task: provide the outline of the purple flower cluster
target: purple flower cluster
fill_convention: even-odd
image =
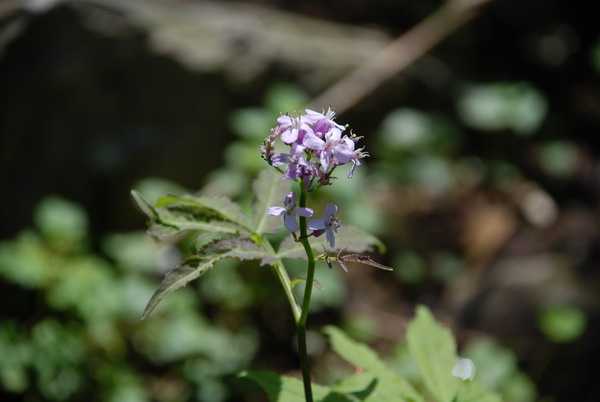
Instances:
[[[280,116],[277,120],[278,125],[272,129],[273,134],[266,138],[261,149],[262,156],[268,163],[283,172],[283,178],[293,180],[300,179],[308,189],[316,181],[319,186],[330,184],[331,175],[337,166],[353,163],[347,178],[352,178],[356,166],[360,165],[360,159],[369,155],[360,148],[356,148],[356,144],[360,138],[354,135],[341,135],[347,128],[333,121],[335,113],[330,109],[324,114],[306,108],[306,113],[298,116],[286,115]],[[275,141],[278,136],[290,149],[289,153],[275,153]],[[286,165],[285,170],[281,167]]]

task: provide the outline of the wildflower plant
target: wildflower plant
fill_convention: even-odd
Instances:
[[[368,154],[357,144],[361,138],[347,131],[347,127],[334,122],[335,113],[331,109],[322,113],[311,110],[296,115],[288,114],[278,117],[276,126],[260,148],[260,155],[272,168],[262,172],[252,186],[255,194],[251,217],[243,213],[239,205],[228,199],[207,195],[168,195],[160,198],[152,205],[133,189],[132,196],[141,210],[148,218],[149,234],[159,239],[190,231],[201,233],[201,240],[209,234],[213,240],[206,242],[198,241],[189,254],[172,270],[168,273],[150,300],[143,314],[146,318],[167,295],[203,275],[223,259],[256,260],[273,268],[286,294],[297,326],[301,368],[303,375],[306,401],[312,400],[309,365],[306,344],[306,326],[317,261],[325,261],[329,267],[334,260],[346,271],[344,252],[351,253],[349,261],[363,262],[384,269],[390,268],[374,263],[367,255],[359,254],[377,248],[383,252],[383,244],[373,236],[354,228],[342,225],[337,216],[338,208],[333,202],[326,205],[321,218],[312,218],[315,212],[307,206],[308,194],[324,186],[332,185],[335,179],[334,172],[339,166],[351,164],[348,178],[352,177],[355,169]],[[283,262],[284,258],[302,258],[308,261],[305,281],[307,285],[300,301],[294,292],[293,286],[299,280],[291,281]],[[275,250],[267,236],[277,231],[282,226],[291,233]],[[316,256],[314,252],[315,246],[325,252]],[[290,189],[292,182],[297,182],[297,190]],[[282,152],[275,152],[282,147],[287,148]]]
[[[338,206],[330,201],[320,214],[308,207],[309,194],[336,181],[334,173],[340,166],[351,164],[347,178],[351,179],[361,160],[368,155],[357,143],[362,139],[334,121],[334,112],[330,109],[322,113],[307,109],[304,113],[282,115],[260,148],[261,157],[272,167],[261,172],[253,184],[254,198],[250,216],[244,213],[239,205],[229,199],[208,195],[165,195],[151,204],[133,189],[132,196],[141,210],[148,218],[149,234],[159,239],[190,231],[199,234],[190,251],[174,269],[167,273],[145,308],[142,318],[146,318],[167,295],[205,274],[223,259],[256,260],[262,265],[272,267],[285,293],[296,325],[302,381],[271,373],[249,372],[241,374],[263,386],[273,400],[298,401],[411,400],[420,402],[426,399],[408,383],[394,374],[366,346],[355,343],[333,327],[326,330],[337,353],[356,366],[366,368],[372,372],[331,387],[312,384],[306,341],[306,329],[317,262],[323,262],[332,269],[334,261],[343,271],[348,272],[348,262],[360,263],[384,270],[392,270],[363,253],[377,249],[382,253],[385,247],[376,237],[343,223],[338,217]],[[427,313],[423,313],[423,324],[413,325],[414,330],[409,332],[409,344],[413,344],[417,363],[423,367],[425,382],[432,394],[442,401],[467,402],[468,397],[453,399],[455,395],[460,396],[458,380],[452,373],[455,357],[455,343],[449,332],[436,325]],[[306,277],[291,280],[284,264],[284,259],[303,259],[307,261]],[[268,237],[283,227],[290,234],[275,248]],[[302,280],[306,284],[302,297],[297,297],[293,287]],[[369,399],[377,395],[385,399]],[[439,355],[445,358],[439,365]],[[316,256],[314,250],[323,250]]]

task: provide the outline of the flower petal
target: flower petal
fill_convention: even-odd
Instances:
[[[330,142],[336,142],[341,140],[341,130],[336,127],[332,127],[325,135],[325,139]]]
[[[320,120],[325,119],[326,119],[326,116],[321,113],[318,112],[310,109],[305,109],[305,113],[304,117],[305,121],[306,121],[313,124]]]
[[[329,122],[325,119],[323,119],[316,122],[313,128],[313,132],[316,133],[317,136],[322,137],[329,130],[331,126]]]
[[[296,219],[294,215],[285,215],[284,218],[284,226],[291,232],[295,232],[297,229],[297,223]]]
[[[284,115],[277,118],[277,122],[279,127],[284,130],[292,126],[294,122],[294,120],[291,116],[287,115]]]
[[[325,228],[325,221],[322,219],[311,219],[307,224],[308,228],[314,230],[324,230]]]
[[[290,211],[295,207],[296,203],[296,196],[295,192],[291,191],[286,195],[286,196],[284,199],[284,204],[288,210],[289,209]]]
[[[267,215],[275,216],[279,216],[285,213],[286,212],[286,208],[278,206],[274,206],[272,207],[268,207],[267,210]]]
[[[324,215],[325,220],[329,223],[336,214],[337,214],[338,208],[336,204],[332,203],[328,203],[325,208]]]
[[[360,161],[357,159],[352,159],[352,166],[350,170],[348,175],[348,179],[350,179],[352,178],[356,167],[361,165]]]
[[[295,210],[295,214],[299,215],[300,216],[308,218],[313,216],[314,212],[314,210],[310,208],[297,207]]]
[[[297,143],[293,143],[291,147],[291,155],[293,155],[297,157],[299,157],[304,151],[306,147]],[[301,160],[302,158],[300,157],[299,159]]]
[[[341,143],[337,145],[336,145],[333,150],[334,155],[339,163],[344,164],[350,161],[354,155],[354,150],[349,148],[345,143]]]
[[[299,175],[299,171],[298,166],[297,164],[289,164],[283,175],[283,179],[291,180],[295,180]]]
[[[324,141],[314,134],[312,133],[307,133],[304,138],[303,145],[309,148],[317,151],[322,149],[325,145],[325,141]]]
[[[329,244],[331,248],[334,248],[335,244],[335,239],[333,230],[327,230],[326,233],[327,239]]]
[[[313,233],[311,233],[314,237],[318,237],[322,235],[327,230],[323,229],[321,230],[315,230],[311,232]]]
[[[276,167],[286,163],[290,163],[291,156],[290,154],[278,153],[280,154],[273,155],[271,159],[271,164]]]
[[[331,160],[331,155],[332,155],[331,151],[321,151],[320,155],[320,159],[321,165],[325,171],[328,171]]]
[[[287,144],[293,143],[298,137],[298,129],[294,128],[290,128],[283,132],[280,137],[283,142]]]

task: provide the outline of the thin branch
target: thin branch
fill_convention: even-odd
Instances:
[[[372,58],[332,86],[311,102],[311,108],[318,110],[334,105],[337,113],[340,114],[352,107],[387,81],[422,56],[457,29],[473,18],[480,6],[492,0],[449,0],[438,10],[419,24],[393,41]]]

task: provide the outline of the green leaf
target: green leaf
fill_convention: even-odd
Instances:
[[[197,203],[218,213],[226,220],[232,222],[250,230],[252,227],[250,220],[242,211],[239,205],[226,197],[210,195],[203,195],[199,196],[195,196],[190,198]]]
[[[374,351],[364,344],[355,341],[350,338],[343,332],[337,328],[332,326],[326,326],[323,331],[329,336],[334,351],[354,366],[372,373],[378,378],[379,383],[372,392],[373,397],[372,401],[378,400],[403,401],[408,400],[422,402],[423,398],[413,389],[411,385],[397,375],[384,364]]]
[[[203,259],[196,256],[190,258],[183,263],[166,274],[158,289],[156,290],[147,304],[142,315],[142,319],[146,318],[166,296],[178,289],[185,286],[190,282],[198,278],[208,271],[220,258],[220,256],[214,256],[210,258]]]
[[[270,216],[266,214],[267,208],[271,206],[282,205],[285,197],[290,190],[291,181],[282,179],[282,175],[272,170],[262,170],[253,184],[253,188],[255,196],[253,205],[254,223],[254,232],[258,234],[265,234],[274,233],[277,229],[283,225],[281,217]]]
[[[332,388],[336,391],[344,393],[354,401],[369,402],[392,401],[400,401],[404,400],[398,394],[396,389],[388,382],[369,372],[361,372],[363,373],[353,374],[336,383]]]
[[[343,378],[332,386],[333,390],[353,397],[360,401],[367,402],[374,402],[381,400],[382,396],[379,392],[375,392],[378,384],[378,380],[376,376],[369,372],[360,372],[362,373],[352,374]]]
[[[235,203],[224,197],[200,196],[185,195],[181,197],[169,196],[159,198],[154,206],[150,205],[139,192],[132,190],[131,194],[142,212],[148,217],[149,223],[148,233],[159,238],[170,236],[188,230],[198,230],[211,233],[238,234],[243,234],[247,235],[251,233],[249,220]]]
[[[335,236],[336,242],[336,249],[344,249],[349,252],[360,253],[372,251],[376,248],[381,253],[385,252],[385,247],[382,242],[373,235],[351,226],[343,225]],[[291,235],[284,239],[279,248],[278,255],[282,258],[299,258],[306,259],[306,255],[303,247],[301,243],[295,241]],[[317,238],[310,236],[309,241],[312,247],[317,253],[325,248],[329,249],[326,236],[321,236]]]
[[[375,373],[379,373],[389,371],[385,365],[379,358],[374,351],[364,344],[354,341],[338,328],[331,326],[324,327],[324,331],[329,337],[334,351],[350,363],[359,368],[369,370]]]
[[[468,344],[462,354],[473,361],[476,367],[477,380],[490,389],[501,389],[503,385],[509,382],[512,375],[518,371],[518,362],[515,353],[511,350],[501,346],[495,341],[489,338],[483,337],[479,337]]]
[[[141,193],[136,190],[131,190],[131,195],[141,212],[145,214],[149,219],[154,220],[158,220],[158,215],[152,206],[146,200]]]
[[[259,245],[249,240],[240,238],[224,238],[208,244],[205,248],[205,252],[210,253],[224,251],[223,258],[234,258],[242,260],[259,260],[261,265],[270,265],[279,260],[277,256]]]
[[[457,392],[460,380],[451,374],[456,360],[456,345],[452,333],[437,322],[429,310],[424,306],[418,306],[416,317],[408,326],[406,336],[409,349],[419,368],[428,389],[439,402],[452,402]]]
[[[239,374],[240,377],[251,379],[260,385],[267,393],[271,402],[305,402],[303,382],[295,377],[283,376],[270,372],[260,372],[246,371]],[[329,388],[315,384],[312,384],[313,397],[316,402],[347,402],[352,400],[341,394],[334,392]]]
[[[205,245],[198,250],[197,255],[190,256],[182,262],[179,266],[167,273],[160,286],[155,292],[148,303],[142,315],[142,319],[146,318],[167,295],[184,286],[190,282],[200,277],[213,267],[216,262],[225,259],[258,260],[263,264],[270,264],[278,259],[262,247],[248,240],[239,238],[221,238]]]
[[[499,394],[489,391],[486,387],[477,382],[471,381],[463,381],[460,385],[459,391],[454,402],[502,402],[502,398]]]
[[[249,220],[243,213],[237,204],[225,197],[207,196],[198,196],[186,195],[179,197],[170,195],[159,198],[156,202],[155,209],[165,223],[175,225],[181,224],[186,225],[190,220],[193,224],[196,221],[205,222],[220,221],[236,225],[248,233],[251,226]]]

